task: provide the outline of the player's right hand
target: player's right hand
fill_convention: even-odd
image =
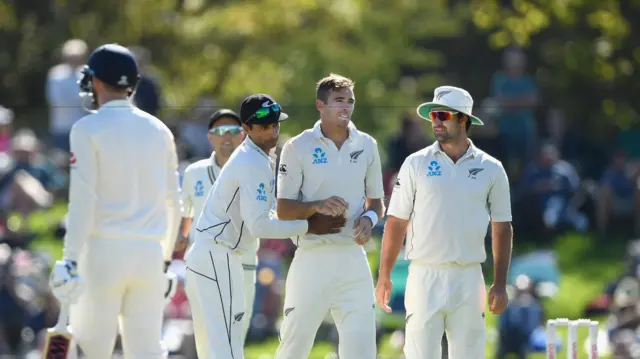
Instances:
[[[389,277],[384,276],[380,276],[377,283],[375,292],[376,298],[378,304],[384,311],[388,313],[392,312],[392,308],[388,305],[390,300],[392,289],[393,287],[392,282]]]
[[[49,282],[52,292],[59,302],[64,303],[75,303],[79,296],[82,290],[82,280],[77,271],[77,266],[75,262],[68,260],[55,261]]]
[[[315,209],[316,213],[331,216],[340,216],[345,214],[348,208],[348,203],[342,198],[337,196],[333,196],[329,198],[316,203]]]
[[[317,213],[308,218],[308,233],[321,235],[324,234],[328,234],[339,233],[346,223],[346,218],[343,216],[335,216],[323,215]]]

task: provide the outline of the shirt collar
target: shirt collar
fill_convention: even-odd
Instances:
[[[478,155],[478,150],[471,140],[472,139],[467,139],[469,143],[469,146],[466,152],[460,159],[464,158],[468,156],[470,157],[474,157]],[[428,147],[427,153],[429,154],[436,153],[440,153],[445,154],[442,150],[438,141],[435,141],[433,144]]]
[[[218,172],[222,169],[221,168],[217,163],[215,156],[215,151],[213,151],[210,157],[210,161],[213,168],[217,170]]]
[[[322,133],[321,126],[321,120],[319,120],[314,124],[313,131],[314,137],[319,139],[321,138],[325,138],[324,134]],[[358,136],[358,131],[355,125],[352,121],[350,121],[347,128],[349,132],[349,136],[346,141],[348,141]]]
[[[105,103],[100,107],[102,108],[129,108],[133,107],[133,106],[132,102],[128,99],[120,99],[116,100],[112,100]]]
[[[244,142],[247,146],[260,154],[266,158],[272,161],[276,161],[276,157],[275,148],[271,149],[269,154],[267,154],[251,140],[248,134],[245,138]]]

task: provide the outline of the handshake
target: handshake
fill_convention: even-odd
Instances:
[[[315,213],[307,219],[308,223],[308,233],[321,235],[339,233],[346,223],[346,216],[345,216],[348,205],[345,200],[337,196],[333,196],[325,200],[313,202],[312,207]]]
[[[344,199],[334,196],[325,200],[315,202],[311,205],[315,213],[307,219],[309,226],[308,233],[321,235],[339,233],[346,224],[346,213],[348,208],[348,204]],[[370,240],[371,231],[373,224],[372,220],[366,216],[362,216],[355,221],[354,226],[354,241],[359,244],[362,245]]]

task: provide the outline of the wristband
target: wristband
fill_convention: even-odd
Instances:
[[[362,215],[364,217],[368,217],[372,222],[372,228],[375,227],[379,219],[376,213],[372,210],[369,210]]]

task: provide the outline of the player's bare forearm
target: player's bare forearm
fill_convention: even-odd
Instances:
[[[317,201],[309,202],[304,202],[295,200],[285,199],[277,199],[277,213],[278,219],[285,220],[305,220],[312,216],[312,215],[316,213],[316,209]]]
[[[179,234],[184,237],[188,237],[190,232],[193,221],[193,219],[188,217],[182,217],[180,224]]]
[[[512,227],[511,222],[492,222],[492,246],[494,265],[494,284],[501,286],[506,286],[512,251],[513,228]]]
[[[365,212],[366,212],[370,210],[374,211],[378,217],[378,218],[382,218],[384,214],[384,206],[383,199],[381,198],[377,199],[373,199],[367,198],[366,201]]]
[[[381,258],[380,263],[379,276],[384,277],[389,277],[402,247],[408,224],[409,221],[392,216],[388,216],[385,226],[382,243]]]

